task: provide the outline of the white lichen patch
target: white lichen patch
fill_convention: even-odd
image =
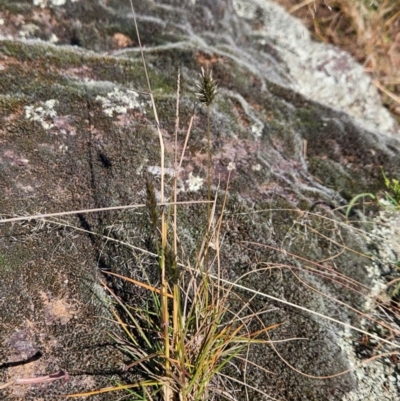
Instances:
[[[198,176],[194,176],[191,171],[191,173],[189,173],[188,181],[187,179],[186,182],[188,186],[188,191],[192,191],[194,192],[199,190],[202,186],[204,182],[204,179]]]
[[[51,99],[44,102],[40,102],[39,104],[27,106],[25,108],[25,118],[31,121],[39,122],[45,130],[49,130],[54,126],[53,122],[55,117],[57,117],[57,113],[54,107],[59,102],[55,99]]]
[[[265,125],[260,122],[256,122],[258,123],[253,124],[251,128],[252,133],[257,137],[261,137],[264,126]]]
[[[147,171],[155,176],[161,176],[161,167],[159,166],[148,166],[147,170],[149,170]],[[175,177],[176,175],[176,170],[172,168],[164,168],[164,175],[168,175],[172,177]]]
[[[139,109],[143,109],[143,104],[138,101],[139,94],[132,90],[120,90],[115,87],[113,91],[108,93],[106,97],[98,95],[96,98],[97,101],[101,102],[104,114],[110,117],[113,117],[114,113],[119,114],[126,114],[128,110]]]
[[[60,6],[65,5],[66,1],[67,0],[33,0],[33,5],[36,6],[43,8],[50,6]]]
[[[235,170],[236,168],[236,166],[234,162],[229,162],[228,167],[227,165],[227,170],[230,171]]]
[[[60,150],[61,154],[65,155],[68,151],[68,146],[64,145],[66,144],[61,144],[59,147],[59,152]]]
[[[59,38],[53,33],[51,34],[49,39],[50,43],[57,43],[59,40]]]

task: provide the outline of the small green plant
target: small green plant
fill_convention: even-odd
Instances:
[[[373,201],[377,202],[381,206],[388,207],[392,207],[396,209],[400,209],[400,183],[396,178],[389,179],[382,168],[382,174],[386,190],[379,194],[367,193],[358,194],[350,201],[346,211],[346,217],[347,219],[351,211],[360,199],[370,198]]]
[[[393,207],[398,208],[400,207],[400,181],[394,178],[390,179],[387,177],[383,169],[382,168],[382,173],[387,191],[385,191],[384,196],[386,201],[390,203]]]

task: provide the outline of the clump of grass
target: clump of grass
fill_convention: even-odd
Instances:
[[[139,282],[114,273],[107,273],[148,290],[149,296],[144,307],[137,307],[125,303],[118,297],[103,283],[104,287],[111,295],[115,302],[124,313],[124,320],[115,308],[114,315],[116,320],[125,333],[125,339],[120,335],[113,336],[125,354],[131,358],[132,362],[125,366],[125,370],[133,370],[139,377],[136,383],[105,388],[92,392],[70,395],[69,397],[87,396],[114,391],[127,390],[135,399],[146,400],[180,400],[184,401],[199,400],[210,400],[217,396],[230,400],[236,399],[223,389],[226,379],[221,370],[235,358],[240,356],[246,347],[251,344],[267,342],[259,337],[279,324],[276,324],[253,332],[247,327],[256,315],[252,313],[245,314],[249,304],[243,304],[240,312],[235,314],[229,310],[230,299],[235,296],[230,283],[223,285],[209,273],[209,269],[204,266],[204,254],[199,254],[196,261],[197,267],[192,269],[189,262],[178,263],[177,256],[168,243],[165,247],[160,249],[158,257],[160,272],[164,267],[165,275],[160,277],[160,287],[154,287],[149,282]],[[155,221],[156,212],[154,202],[155,197],[152,186],[147,184],[148,201],[147,205],[151,223]],[[216,263],[219,264],[219,242],[218,238],[222,223],[223,212],[211,234],[216,250]],[[184,274],[177,273],[180,266],[184,270]],[[168,227],[161,227],[161,231],[168,231]],[[226,201],[225,193],[223,209]],[[203,243],[202,250],[207,246]]]
[[[126,390],[137,399],[143,400],[184,401],[202,401],[213,399],[217,396],[230,400],[236,399],[228,392],[224,391],[223,383],[227,380],[221,371],[250,344],[266,342],[260,336],[278,325],[263,326],[255,332],[248,329],[249,323],[256,315],[251,312],[246,302],[238,313],[234,314],[229,308],[230,301],[235,295],[232,289],[235,283],[221,283],[219,252],[219,234],[222,223],[227,195],[226,191],[220,216],[216,224],[211,224],[216,203],[215,199],[211,210],[211,152],[210,107],[217,93],[217,85],[210,70],[201,69],[197,97],[207,108],[208,178],[207,225],[200,250],[197,255],[194,269],[189,261],[178,255],[177,246],[178,239],[176,215],[176,180],[179,170],[177,165],[173,193],[173,224],[170,218],[171,208],[168,209],[168,218],[164,214],[165,208],[159,209],[154,182],[148,176],[146,184],[147,201],[146,206],[153,231],[160,278],[158,286],[151,285],[150,280],[141,282],[113,273],[106,273],[147,290],[149,295],[143,308],[125,303],[103,283],[104,287],[111,295],[121,314],[114,308],[113,313],[126,337],[114,333],[113,337],[123,351],[133,361],[125,366],[125,371],[133,370],[139,378],[136,383],[120,385],[86,393],[74,394],[68,397],[81,397],[115,391]],[[209,243],[212,238],[216,254],[217,278],[209,273],[214,267],[209,265]],[[164,167],[163,138],[159,129],[161,167]],[[155,103],[151,96],[156,123],[159,128]],[[179,122],[179,101],[177,100],[177,127]],[[162,179],[160,193],[164,194],[164,183]],[[140,43],[134,10],[132,6],[135,24]],[[177,96],[179,100],[179,77]],[[152,89],[148,81],[150,95]]]

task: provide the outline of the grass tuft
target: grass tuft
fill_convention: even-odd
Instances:
[[[162,282],[159,288],[151,286],[150,282],[142,283],[114,273],[109,273],[148,290],[149,296],[143,307],[136,307],[125,303],[103,282],[104,287],[114,299],[115,307],[113,311],[116,321],[126,336],[112,335],[120,348],[132,361],[125,366],[125,371],[133,371],[138,377],[138,381],[130,385],[118,385],[89,392],[70,395],[69,398],[86,396],[115,391],[127,390],[138,400],[210,400],[217,396],[230,400],[236,399],[222,390],[227,379],[223,373],[224,367],[237,357],[243,357],[244,350],[251,344],[268,342],[260,338],[264,333],[278,326],[278,324],[252,331],[248,327],[254,317],[252,313],[233,316],[229,308],[230,301],[234,295],[232,284],[221,285],[204,268],[186,269],[182,276],[176,274],[178,268],[175,254],[168,246],[162,255],[158,257],[165,260],[168,293],[164,292]],[[168,315],[163,310],[164,296],[168,298]],[[168,354],[164,345],[168,340]],[[243,312],[249,306],[245,304],[242,308]],[[213,232],[213,238],[217,236],[218,232]],[[199,254],[198,262],[204,258]],[[216,231],[221,226],[217,224]],[[167,315],[169,320],[164,320]],[[164,338],[166,332],[168,337]]]
[[[157,255],[160,283],[154,287],[149,281],[142,282],[110,272],[110,274],[149,291],[144,307],[138,307],[125,302],[103,283],[104,288],[110,293],[115,305],[113,310],[114,316],[124,335],[113,335],[121,350],[132,361],[125,366],[125,371],[133,371],[138,378],[137,382],[127,385],[121,384],[86,393],[68,395],[69,398],[79,397],[124,390],[139,400],[188,401],[213,400],[216,396],[231,400],[235,399],[229,392],[222,390],[229,379],[222,371],[236,357],[243,358],[245,349],[251,344],[267,342],[261,336],[279,325],[277,324],[251,331],[249,324],[257,314],[251,313],[248,304],[243,305],[239,314],[233,316],[229,308],[230,300],[235,296],[232,283],[222,283],[219,256],[219,236],[227,195],[227,190],[217,224],[210,224],[216,208],[216,198],[211,211],[211,154],[210,107],[217,93],[217,86],[211,71],[202,69],[196,96],[207,108],[208,170],[207,224],[201,248],[197,254],[194,270],[190,262],[177,254],[178,237],[176,216],[177,192],[176,183],[179,170],[176,151],[175,156],[176,171],[173,192],[174,203],[172,224],[168,208],[168,219],[164,215],[164,207],[159,211],[154,181],[146,176],[147,209],[151,226],[155,234],[153,239]],[[212,238],[214,246],[216,268],[209,264],[209,245]],[[180,76],[178,72],[176,127],[177,134],[179,122],[179,100]],[[164,166],[163,138],[159,130],[161,166]],[[156,122],[159,126],[154,98],[151,96]],[[164,183],[162,179],[160,193],[164,194]],[[217,277],[210,275],[211,270],[217,270]],[[134,10],[132,6],[136,30],[139,37]],[[187,138],[190,132],[192,120],[190,121]],[[150,96],[152,89],[148,81]]]

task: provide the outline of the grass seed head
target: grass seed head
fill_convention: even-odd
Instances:
[[[209,107],[213,101],[217,93],[217,84],[212,75],[212,71],[207,69],[206,71],[201,67],[200,80],[200,84],[196,85],[199,92],[195,93],[200,102],[204,104]]]

